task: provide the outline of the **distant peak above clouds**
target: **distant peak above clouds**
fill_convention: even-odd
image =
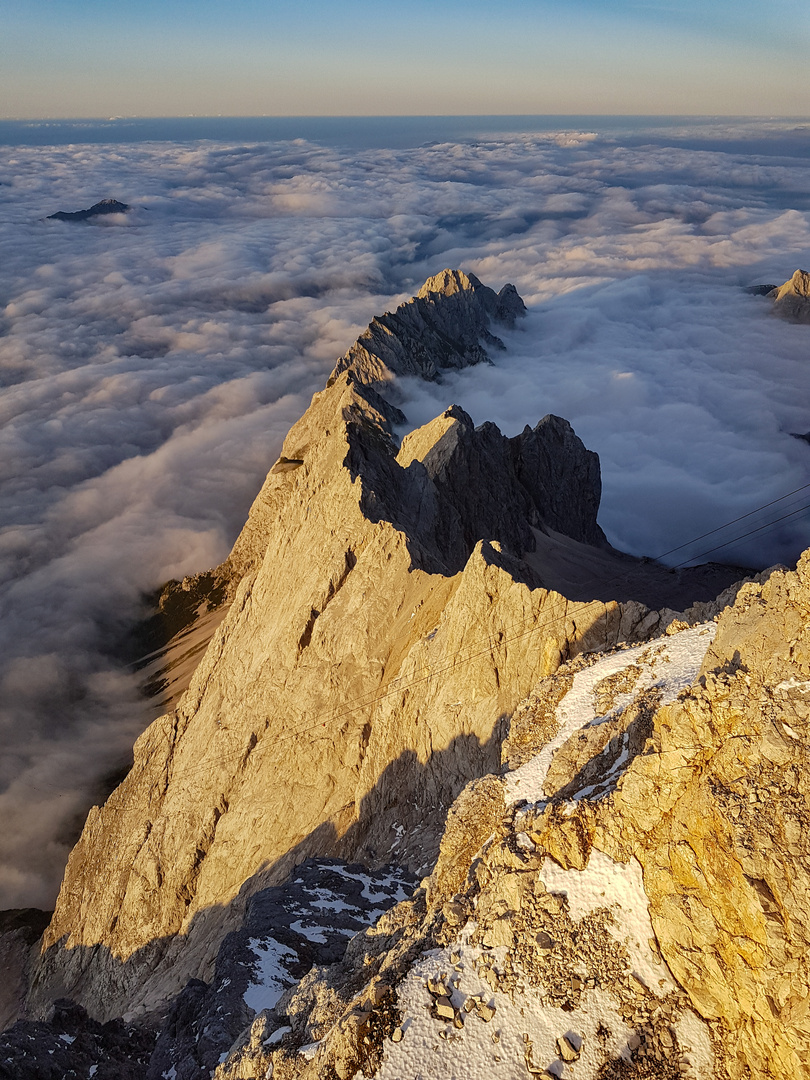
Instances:
[[[810,272],[805,270],[797,269],[789,281],[779,287],[774,298],[774,309],[781,316],[803,323],[810,323]]]
[[[479,299],[488,315],[497,321],[513,327],[516,317],[526,315],[526,306],[513,284],[507,283],[497,294],[472,274],[467,275],[463,271],[446,269],[429,278],[418,292],[417,299],[425,299],[432,300],[436,294],[447,297],[464,292],[473,293]]]
[[[441,381],[443,370],[459,369],[481,363],[492,362],[484,346],[502,350],[505,344],[488,329],[493,321],[512,329],[517,317],[526,315],[526,308],[514,285],[507,284],[497,293],[474,276],[459,270],[445,269],[427,280],[416,296],[392,312],[374,318],[366,330],[337,363],[331,377],[335,379],[345,370],[350,370],[355,378],[364,383],[385,383],[395,376],[412,376],[434,382]]]
[[[73,212],[60,211],[48,216],[47,220],[74,221],[84,221],[99,216],[114,214],[123,214],[130,211],[131,207],[114,199],[103,199],[86,209]]]
[[[774,301],[774,312],[784,318],[803,323],[810,323],[810,272],[798,268],[789,280],[782,285],[764,284],[751,286],[746,291],[754,295],[767,296]]]

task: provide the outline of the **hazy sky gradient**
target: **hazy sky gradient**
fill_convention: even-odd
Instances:
[[[810,10],[804,0],[774,0],[767,5],[747,0],[654,2],[610,0],[511,0],[499,6],[485,0],[418,0],[386,5],[364,0],[302,0],[298,4],[261,0],[172,0],[172,4],[150,0],[114,5],[98,0],[0,0],[0,115],[11,118],[129,115],[346,115],[528,113],[807,115],[810,105],[806,68],[810,35]]]

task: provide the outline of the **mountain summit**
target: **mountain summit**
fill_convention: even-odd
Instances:
[[[775,294],[771,294],[774,300],[774,310],[782,316],[803,323],[810,323],[810,272],[798,268],[789,280],[776,290]]]

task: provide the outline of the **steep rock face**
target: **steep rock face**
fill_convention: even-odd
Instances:
[[[510,441],[489,424],[476,431],[461,410],[451,410],[397,447],[391,432],[403,415],[378,392],[389,381],[380,344],[405,340],[377,329],[356,353],[356,367],[341,366],[289,434],[234,551],[235,596],[176,710],[157,720],[136,743],[133,769],[103,807],[92,810],[68,867],[31,990],[30,1009],[41,1012],[55,996],[70,995],[102,1018],[157,1008],[193,978],[208,978],[222,936],[239,924],[250,895],[284,880],[306,856],[331,855],[384,863],[392,852],[415,871],[432,866],[446,809],[468,781],[497,767],[504,722],[533,685],[570,656],[648,635],[669,620],[634,602],[571,601],[543,586],[543,568],[519,557],[534,528],[568,529],[570,543],[602,538],[596,523],[599,465],[564,422],[552,416]],[[519,310],[513,289],[496,294],[455,271],[430,280],[411,309],[396,315],[439,351],[417,359],[428,376],[461,357],[476,358],[470,327],[486,341],[488,320]]]
[[[354,382],[392,393],[396,376],[411,376],[440,382],[442,371],[490,361],[484,346],[501,350],[504,344],[489,330],[493,322],[510,327],[526,310],[513,285],[506,285],[498,294],[462,271],[446,270],[427,281],[416,297],[393,312],[374,319],[361,337],[337,363],[329,380],[330,387],[341,372],[350,371]],[[220,567],[165,585],[155,611],[140,628],[135,641],[126,647],[127,660],[136,661],[144,672],[145,690],[173,706],[188,685],[190,674],[223,615],[222,604],[231,601],[244,574],[260,565],[277,518],[282,515],[294,472],[304,462],[301,456],[311,437],[320,438],[322,433],[311,425],[311,408],[297,427],[302,429],[271,469],[227,560]],[[394,424],[405,424],[405,416],[389,402],[380,400],[385,416]],[[599,487],[598,464],[595,479]]]
[[[807,731],[810,707],[810,557],[806,552],[795,573],[778,570],[742,588],[734,605],[717,620],[689,629],[673,624],[665,638],[601,657],[579,657],[539,683],[515,713],[503,756],[508,772],[475,780],[460,796],[449,814],[438,863],[425,887],[352,942],[342,964],[311,972],[274,1007],[259,1015],[215,1073],[216,1080],[267,1075],[288,1078],[435,1075],[564,1076],[569,1065],[582,1080],[635,1077],[805,1080],[810,1074],[810,973],[807,965],[810,892],[810,790]]]
[[[504,344],[489,331],[493,320],[511,327],[526,308],[513,286],[507,284],[498,294],[461,271],[446,270],[428,280],[413,299],[392,313],[374,319],[354,345],[338,360],[326,386],[328,390],[343,372],[350,372],[353,383],[388,392],[396,376],[414,376],[437,382],[442,371],[490,361],[482,343],[500,349]],[[288,435],[281,458],[273,466],[225,565],[226,575],[237,580],[263,559],[272,525],[283,510],[284,499],[291,486],[291,474],[299,467],[310,441],[323,437],[316,405],[318,394],[312,406]],[[404,424],[407,418],[385,398],[374,397],[374,404],[391,424]]]
[[[728,1076],[810,1076],[810,973],[808,969],[810,913],[810,791],[807,731],[810,709],[810,553],[805,553],[795,574],[776,572],[763,586],[745,585],[732,611],[721,622],[698,682],[688,695],[660,714],[656,749],[668,770],[655,770],[651,758],[636,758],[611,815],[622,822],[623,835],[613,850],[620,855],[632,847],[644,868],[653,921],[669,966],[688,991],[696,1009],[711,1022],[721,1039]],[[615,824],[595,818],[594,842],[607,850]],[[653,792],[658,812],[649,813]]]
[[[425,470],[431,494],[435,491],[443,520],[451,524],[448,531],[461,542],[458,554],[448,550],[445,557],[450,565],[458,565],[482,535],[497,540],[516,554],[534,550],[536,543],[532,530],[543,525],[584,543],[606,546],[605,538],[596,521],[601,493],[601,479],[597,455],[585,449],[566,420],[550,415],[512,439],[505,438],[494,424],[485,423],[476,429],[470,417],[456,405],[430,424],[405,437],[396,460],[420,476]]]

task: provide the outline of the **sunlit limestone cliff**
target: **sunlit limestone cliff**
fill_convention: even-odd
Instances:
[[[219,1077],[471,1075],[470,1060],[494,1075],[671,1075],[714,1061],[719,1075],[745,1076],[759,1041],[770,1038],[779,1067],[802,1076],[802,875],[784,878],[784,860],[803,857],[803,729],[808,585],[805,569],[747,584],[716,630],[712,619],[735,601],[734,572],[716,566],[677,573],[612,550],[598,526],[600,466],[565,420],[550,415],[511,439],[454,407],[399,441],[402,375],[440,381],[443,370],[484,362],[524,307],[511,285],[498,294],[456,270],[428,280],[414,300],[372,322],[287,437],[228,560],[208,578],[229,604],[183,697],[137,741],[132,771],[103,807],[93,809],[69,861],[54,915],[31,971],[26,1013],[45,1018],[56,999],[70,998],[99,1022],[119,1017],[161,1030],[138,1075],[196,1080],[219,1068]],[[767,817],[770,848],[758,855],[755,806],[772,779],[764,760],[786,766],[773,784],[792,783],[796,818]],[[60,1004],[60,1034],[77,1039],[90,1021]],[[587,900],[574,900],[567,874],[604,874],[613,885],[583,879]],[[508,997],[523,994],[507,1027],[491,1026]],[[732,708],[722,704],[725,685],[742,697]],[[590,676],[576,709],[567,698]],[[538,1015],[518,1031],[521,1008]],[[408,899],[416,879],[428,875],[424,888]]]
[[[789,280],[769,294],[774,302],[774,311],[783,317],[803,323],[810,323],[810,272],[798,268]]]
[[[599,1078],[806,1078],[810,1073],[810,784],[807,731],[810,714],[810,551],[794,573],[778,570],[744,586],[720,619],[690,628],[673,622],[664,636],[644,645],[578,658],[539,682],[514,712],[500,771],[470,783],[450,810],[436,868],[420,889],[352,942],[342,963],[313,971],[249,1026],[214,1074],[217,1080],[241,1077],[377,1077],[381,1080],[474,1076]]]

